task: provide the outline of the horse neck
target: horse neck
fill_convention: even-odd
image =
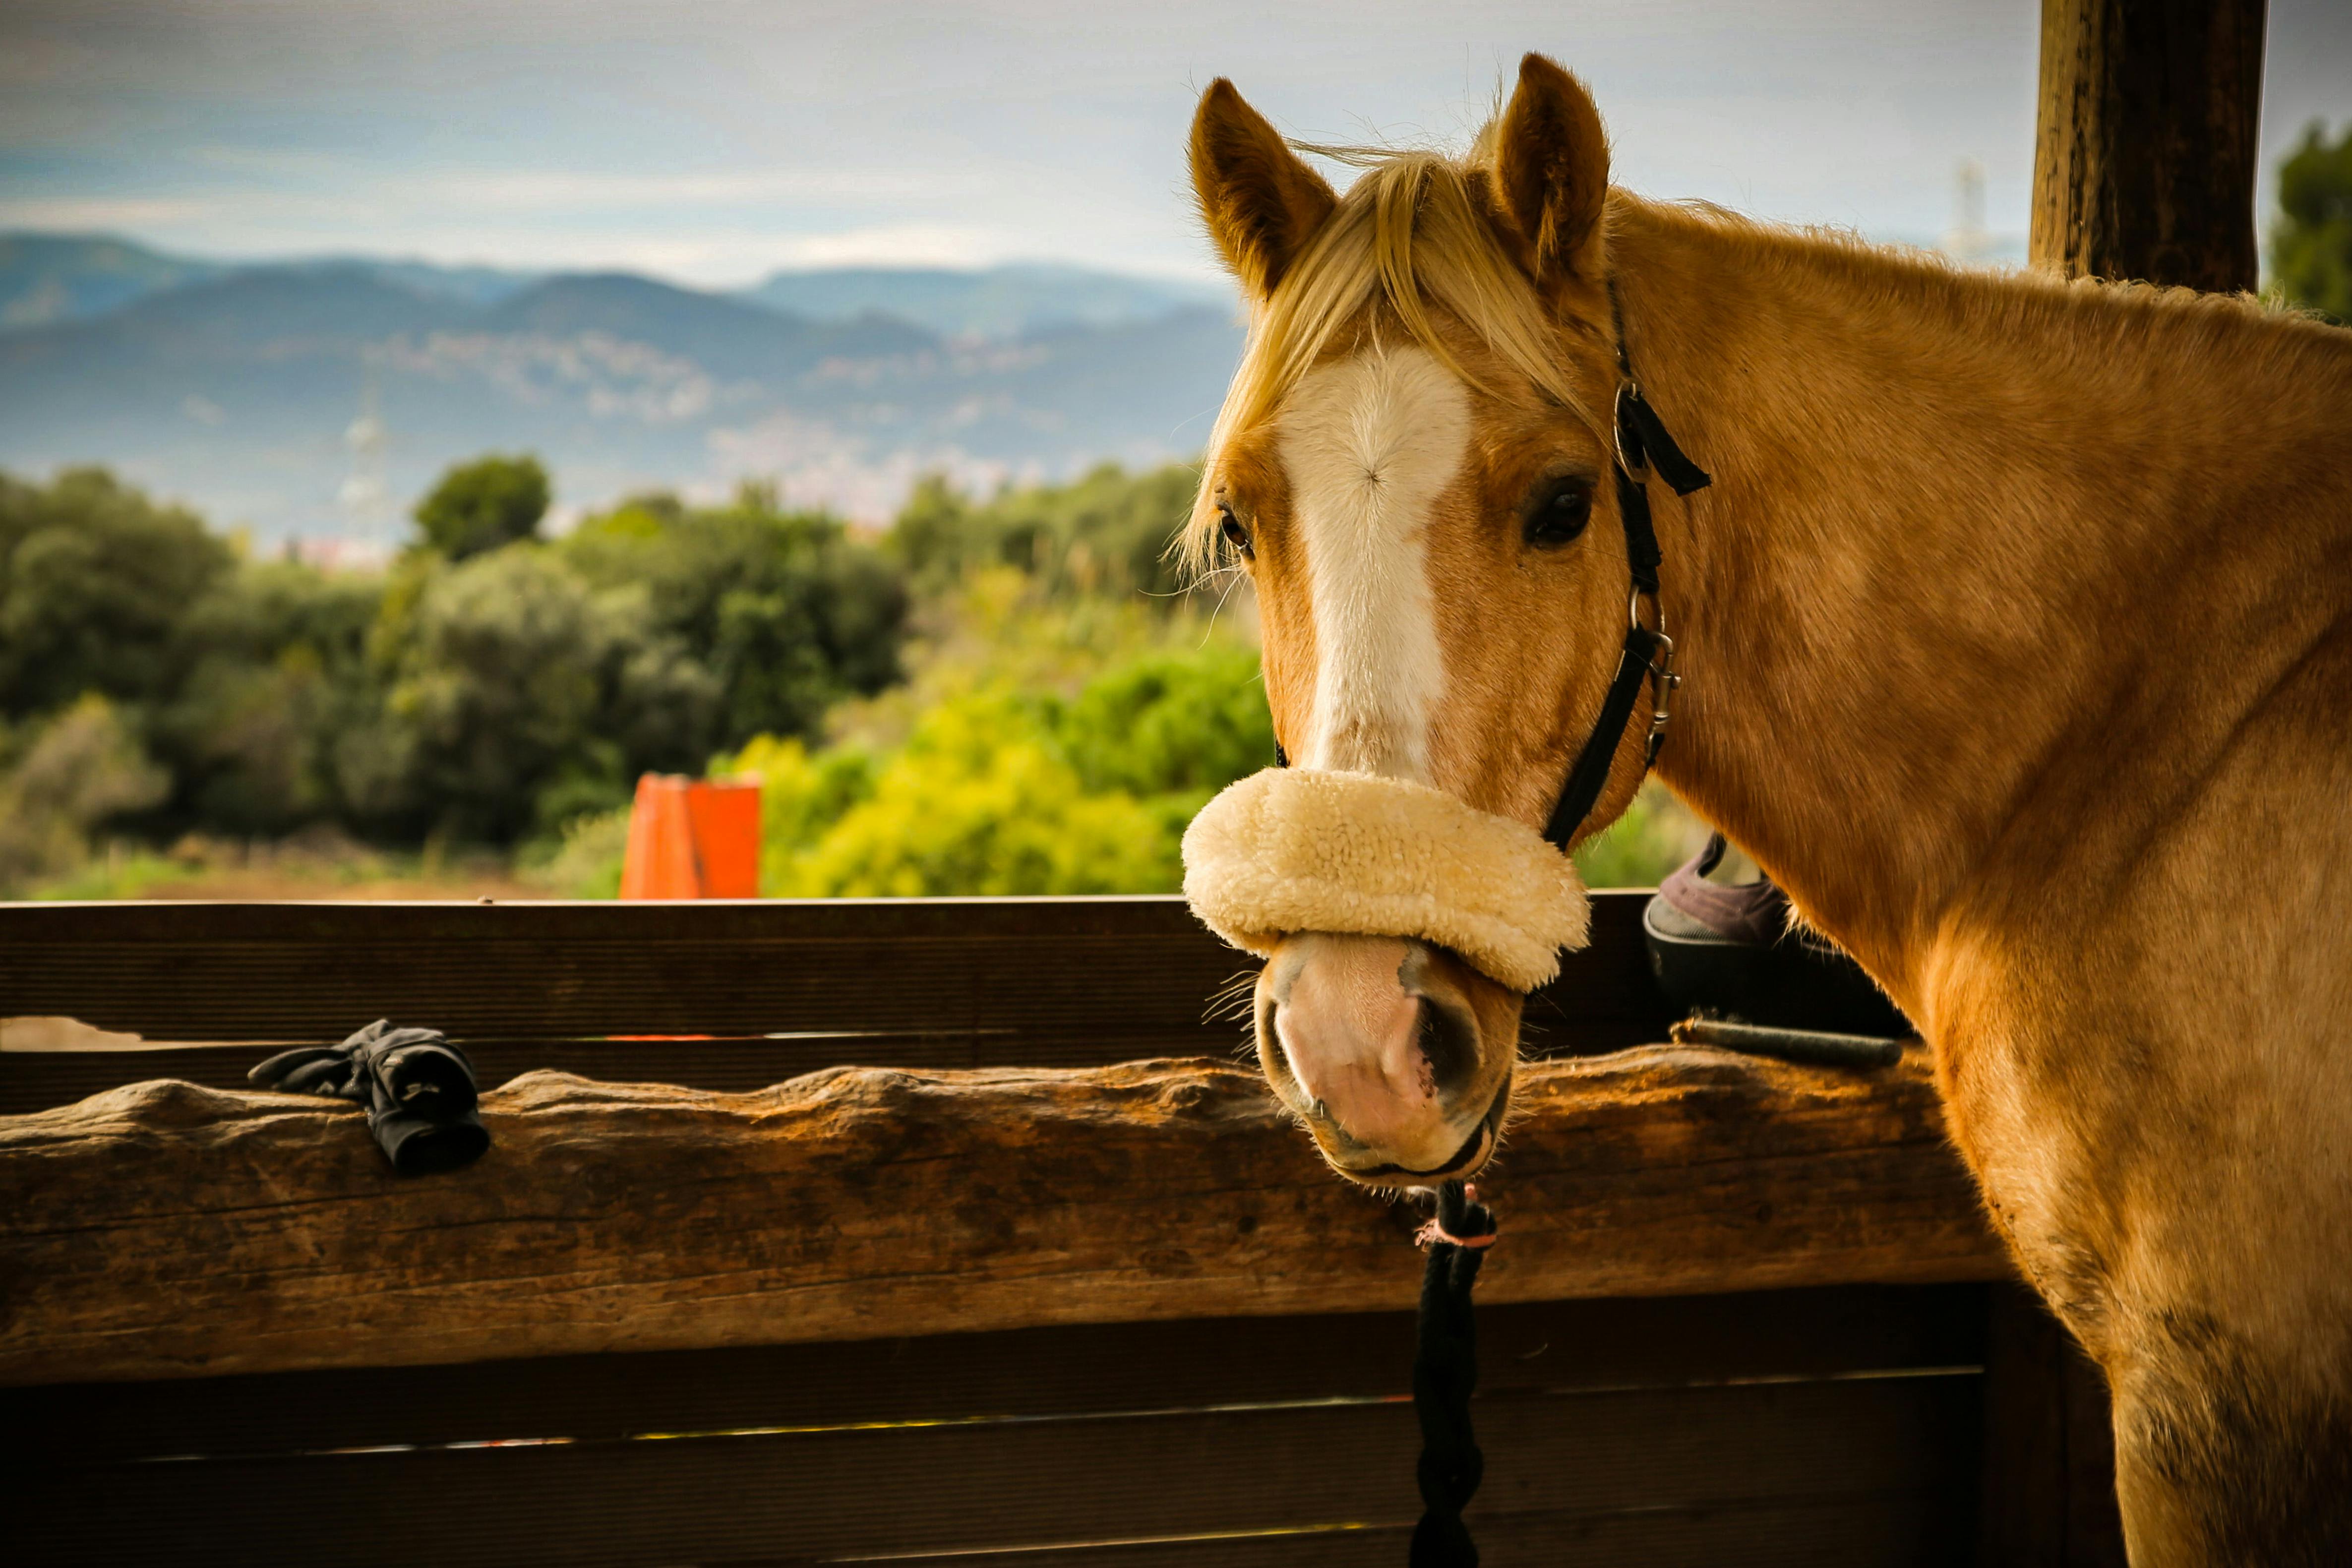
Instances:
[[[1636,374],[1676,435],[1716,481],[1682,506],[1661,501],[1666,595],[1686,679],[1659,772],[1682,796],[1754,853],[1811,921],[1852,950],[1916,1017],[1926,947],[1954,905],[2021,853],[2066,854],[2067,813],[2164,810],[2165,800],[2107,799],[2124,750],[2172,757],[2180,771],[2227,739],[2242,710],[2198,685],[2224,667],[2258,700],[2264,672],[2348,613],[2342,556],[2352,524],[2352,463],[2336,456],[2352,404],[2352,337],[2262,314],[2242,304],[1982,275],[1647,204],[1615,196],[1610,242]],[[2063,868],[2008,865],[2020,886]],[[2322,593],[2307,579],[2332,560]]]

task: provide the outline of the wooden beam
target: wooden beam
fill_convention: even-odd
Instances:
[[[1251,1071],[1190,1058],[1082,1070],[827,1070],[744,1095],[529,1074],[484,1098],[495,1148],[475,1168],[416,1181],[392,1178],[354,1111],[326,1101],[150,1081],[0,1124],[0,1383],[51,1383],[864,1338],[1069,1323],[1405,1308],[1415,1295],[1414,1215],[1328,1175]],[[1485,1186],[1507,1228],[1480,1288],[1489,1301],[1688,1293],[1832,1283],[1924,1283],[2003,1278],[2008,1268],[1946,1135],[1922,1054],[1875,1075],[1839,1074],[1692,1047],[1654,1047],[1527,1068],[1505,1162]]]
[[[2252,289],[2258,279],[2253,204],[2266,0],[2042,0],[2035,176],[2029,247],[2032,262],[2064,273],[2229,291]]]
[[[1212,1015],[1212,998],[1258,962],[1222,942],[1175,897],[504,903],[0,903],[0,1058],[15,1057],[5,1019],[54,1015],[160,1042],[332,1041],[383,1015],[471,1040],[575,1040],[606,1036],[726,1037],[862,1033],[1121,1041],[1112,1060],[1169,1053],[1168,1036],[1192,1033],[1184,1051],[1229,1050],[1242,1026]],[[1554,1048],[1572,1048],[1584,1029],[1640,1022],[1658,1039],[1672,1018],[1651,977],[1640,918],[1648,893],[1612,889],[1594,895],[1591,945],[1564,956],[1560,978],[1528,999],[1528,1016]],[[1025,1059],[1078,1065],[1062,1056]]]

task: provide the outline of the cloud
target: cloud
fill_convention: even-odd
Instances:
[[[215,205],[198,197],[41,197],[12,198],[0,195],[0,227],[66,232],[151,230],[203,220],[217,212]]]
[[[1231,75],[1280,126],[1329,140],[1387,132],[1460,141],[1526,47],[1549,47],[1584,75],[1602,100],[1623,181],[1652,195],[1713,198],[1769,218],[1925,236],[1948,226],[1959,160],[1986,165],[1988,221],[1998,230],[2023,227],[2032,163],[2037,10],[2032,0],[1373,0],[1267,6],[1263,0],[1197,0],[1184,7],[1107,6],[1082,0],[10,0],[0,7],[0,223],[127,229],[139,238],[219,254],[388,251],[541,266],[656,265],[703,282],[830,259],[970,261],[1024,255],[1199,276],[1209,268],[1188,210],[1181,146],[1195,92],[1213,75]],[[2264,110],[2291,134],[2309,113],[2352,114],[2352,35],[2341,0],[2276,0]]]
[[[786,243],[781,251],[783,265],[820,267],[857,265],[976,267],[1008,259],[1020,254],[1006,236],[993,235],[982,229],[934,225],[908,224],[862,228],[796,238]]]
[[[827,199],[883,205],[942,197],[966,187],[919,170],[801,167],[724,170],[674,174],[627,174],[570,170],[481,171],[394,183],[391,191],[400,199],[419,205],[429,203],[569,212],[612,207],[664,207],[721,206]]]

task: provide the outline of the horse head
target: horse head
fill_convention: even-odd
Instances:
[[[1191,136],[1191,171],[1208,230],[1244,289],[1252,320],[1247,349],[1213,435],[1188,541],[1203,569],[1245,572],[1255,585],[1263,626],[1265,682],[1277,736],[1298,777],[1390,784],[1394,832],[1373,842],[1337,784],[1317,833],[1349,839],[1365,863],[1425,862],[1423,880],[1391,886],[1378,917],[1295,915],[1260,920],[1254,1028],[1265,1076],[1341,1174],[1377,1185],[1417,1185],[1473,1173],[1493,1154],[1508,1109],[1524,993],[1555,965],[1558,941],[1581,941],[1582,897],[1562,852],[1538,840],[1619,668],[1628,619],[1628,557],[1611,476],[1619,365],[1606,256],[1607,147],[1596,109],[1581,84],[1545,58],[1528,55],[1510,101],[1465,156],[1325,149],[1363,170],[1342,196],[1222,79],[1203,94]],[[1546,898],[1575,903],[1527,953],[1483,943],[1475,920],[1433,923],[1413,914],[1459,864],[1492,883],[1528,872]],[[1580,832],[1622,812],[1643,773],[1639,725],[1606,753],[1609,778]],[[1490,831],[1520,837],[1489,860],[1451,847]],[[1310,811],[1292,793],[1259,803],[1260,818]],[[1434,847],[1412,837],[1425,816]]]

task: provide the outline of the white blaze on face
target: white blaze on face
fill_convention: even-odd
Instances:
[[[1429,718],[1443,695],[1444,674],[1426,561],[1429,514],[1463,464],[1470,432],[1469,400],[1459,380],[1424,349],[1374,349],[1308,373],[1287,398],[1276,436],[1307,569],[1317,662],[1313,728],[1302,764],[1426,782]]]

